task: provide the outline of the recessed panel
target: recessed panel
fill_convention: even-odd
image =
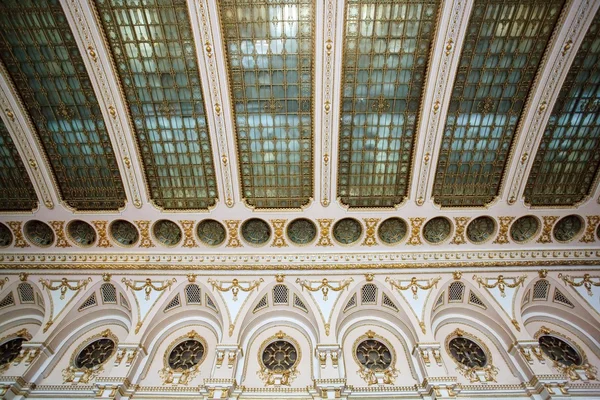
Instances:
[[[116,160],[97,99],[72,32],[58,0],[7,0],[0,2],[0,58],[5,66],[30,117],[46,154],[64,201],[70,206],[78,210],[114,210],[124,207],[126,197]]]
[[[434,37],[440,2],[435,0],[418,0],[400,2],[389,0],[348,0],[346,10],[344,52],[342,63],[342,91],[339,147],[338,194],[344,204],[354,207],[390,207],[402,202],[408,194],[414,141],[417,133],[417,124],[429,58],[431,44]]]
[[[536,206],[571,206],[583,200],[594,188],[593,184],[600,164],[600,70],[598,66],[600,59],[600,11],[595,17],[576,55],[554,106],[536,154],[524,193],[526,203]]]
[[[215,204],[217,196],[216,179],[195,46],[186,1],[182,0],[96,0],[95,2],[123,89],[136,134],[150,196],[156,205],[165,209],[206,209]]]
[[[242,191],[242,196],[249,205],[260,208],[298,208],[308,203],[313,195],[312,135],[313,121],[314,18],[314,0],[219,0],[218,4],[221,17],[221,27],[227,55],[227,64],[236,131]]]
[[[498,194],[509,154],[519,121],[554,28],[564,4],[564,0],[476,0],[469,21],[451,97],[440,150],[433,190],[434,199],[437,204],[450,207],[463,206],[483,206],[492,202]]]

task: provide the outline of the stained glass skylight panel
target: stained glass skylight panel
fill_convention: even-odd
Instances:
[[[524,193],[526,202],[536,206],[571,206],[583,200],[593,189],[593,185],[600,163],[600,12],[598,12],[586,34],[571,66],[552,111],[534,160]]]
[[[439,156],[433,190],[435,202],[443,206],[483,206],[491,202],[498,193],[517,126],[555,26],[564,4],[564,0],[475,0],[468,25],[452,93]]]
[[[250,205],[260,208],[297,208],[308,203],[313,194],[312,137],[313,120],[314,30],[314,0],[218,0],[222,30],[226,48],[232,101],[234,110],[243,197]]]
[[[155,204],[164,209],[206,209],[215,203],[217,196],[216,179],[197,58],[186,0],[95,0],[96,5],[122,85],[136,133],[150,195]]]
[[[80,210],[114,210],[124,206],[126,197],[115,157],[98,102],[76,43],[64,13],[58,0],[2,0],[0,4],[0,56],[36,129],[64,201],[73,208]]]
[[[400,203],[408,195],[413,148],[431,44],[434,37],[439,4],[436,0],[417,0],[401,2],[390,0],[349,0],[346,9],[344,53],[342,64],[342,102],[339,147],[338,193],[343,203],[356,207],[390,207]]]
[[[0,119],[0,210],[5,211],[29,211],[37,208],[37,197],[31,181],[28,175],[24,165],[4,122]]]

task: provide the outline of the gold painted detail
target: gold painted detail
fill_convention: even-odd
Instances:
[[[108,238],[107,233],[107,229],[108,221],[94,220],[92,223],[95,227],[98,234],[98,239],[97,246],[102,248],[106,248],[113,247]]]
[[[455,235],[450,243],[459,245],[466,243],[465,234],[466,227],[471,218],[469,217],[454,217],[455,225]]]
[[[279,247],[277,248],[285,247],[289,247],[285,239],[284,230],[287,219],[271,219],[270,221],[273,228],[274,237],[272,242],[271,247]]]
[[[174,340],[168,347],[163,358],[163,363],[164,367],[159,371],[159,375],[163,382],[163,384],[182,385],[186,385],[199,373],[201,364],[205,360],[208,350],[205,340],[195,331],[193,330]],[[191,340],[198,342],[196,345],[203,347],[198,349],[203,352],[199,360],[195,358],[197,354],[192,354],[195,364],[188,369],[180,367],[176,368],[171,367],[170,359],[172,353],[178,345]]]
[[[0,280],[0,290],[3,290],[3,288],[5,284],[5,283],[9,282],[9,279],[10,278],[6,277],[2,280]]]
[[[580,242],[587,243],[591,243],[595,242],[595,232],[597,227],[600,222],[600,215],[594,215],[590,216],[587,216],[587,221],[586,230],[584,234],[580,240]]]
[[[409,218],[411,225],[411,235],[406,243],[409,245],[420,245],[422,244],[420,232],[423,224],[426,218],[422,217],[418,217],[414,218]]]
[[[258,280],[248,281],[240,281],[236,278],[232,280],[231,284],[224,286],[224,282],[219,281],[209,278],[208,281],[212,286],[213,290],[216,289],[221,292],[227,292],[231,290],[233,296],[233,300],[237,302],[237,297],[240,290],[244,292],[249,292],[255,289],[258,289],[259,285],[264,281],[263,277]]]
[[[498,373],[498,368],[493,365],[492,355],[487,346],[477,337],[458,328],[446,338],[445,345],[446,351],[457,365],[457,370],[472,383],[491,382],[496,382],[496,377]],[[464,364],[454,357],[453,353],[450,350],[450,341],[455,338],[466,338],[482,349],[485,354],[487,361],[484,366],[475,366],[469,367]]]
[[[103,367],[106,362],[115,353],[118,342],[117,336],[107,329],[102,332],[87,339],[73,352],[68,367],[63,370],[62,374],[64,382],[73,384],[84,383],[84,384],[89,382],[103,371]],[[109,339],[113,341],[114,345],[111,355],[106,358],[103,362],[98,364],[91,368],[83,367],[79,368],[75,366],[75,361],[82,350],[90,344],[99,339]]]
[[[399,372],[395,367],[396,359],[396,355],[393,346],[383,337],[370,330],[363,335],[357,338],[352,347],[353,358],[360,368],[357,372],[361,377],[369,386],[374,385],[393,385]],[[362,343],[367,341],[379,343],[387,348],[391,357],[389,364],[386,368],[377,368],[371,369],[362,364],[357,356],[357,350]]]
[[[302,288],[314,292],[321,290],[323,294],[323,300],[327,301],[328,297],[329,290],[336,291],[334,292],[340,291],[348,287],[350,283],[354,281],[353,278],[337,281],[330,281],[326,278],[324,278],[320,281],[302,280],[299,278],[297,278],[296,283],[302,286]]]
[[[332,224],[335,219],[316,219],[319,225],[320,231],[320,236],[316,246],[321,246],[325,247],[329,246],[333,246],[330,234]]]
[[[239,238],[239,226],[242,220],[224,220],[227,227],[228,233],[228,241],[225,247],[233,247],[231,248],[243,247],[243,246]]]
[[[87,50],[90,57],[94,62],[97,62],[97,54],[95,50],[92,46],[88,46]]]
[[[12,121],[14,122],[15,118],[15,116],[13,112],[10,109],[6,108],[5,111],[6,116]]]
[[[456,280],[461,280],[462,276],[462,272],[460,271],[455,271],[451,274],[453,274],[453,279]]]
[[[508,232],[509,234],[509,229],[510,225],[515,218],[511,216],[501,216],[497,218],[500,220],[498,233],[496,239],[492,242],[495,244],[505,244],[509,243]]]
[[[588,296],[593,296],[592,290],[592,286],[599,287],[600,285],[600,276],[592,276],[587,273],[582,276],[578,277],[572,277],[569,275],[563,275],[562,273],[557,276],[565,282],[565,284],[574,287],[579,287],[583,286],[586,289]],[[593,282],[592,279],[598,279],[598,282]]]
[[[74,286],[69,282],[68,278],[64,277],[66,278],[62,278],[59,284],[55,286],[52,281],[45,279],[40,279],[39,281],[42,285],[44,287],[52,291],[60,290],[60,298],[62,301],[65,297],[67,290],[77,291],[84,287],[84,290],[91,281],[92,281],[91,277],[78,281]]]
[[[31,247],[30,246],[26,241],[24,238],[22,231],[22,222],[20,221],[7,221],[6,223],[11,229],[15,238],[14,247],[21,248]]]
[[[397,281],[386,276],[385,282],[390,283],[391,287],[396,289],[400,291],[404,291],[409,289],[412,291],[414,300],[419,298],[417,294],[419,289],[424,290],[428,290],[433,287],[437,287],[437,283],[441,280],[441,277],[432,278],[428,280],[420,280],[427,283],[419,283],[419,281],[416,277],[412,277],[409,283],[403,285],[401,281]]]
[[[183,225],[184,238],[182,246],[188,248],[199,247],[194,237],[194,232],[193,234],[194,226],[194,220],[180,220],[179,222]]]
[[[378,244],[376,238],[376,227],[381,218],[363,218],[366,226],[366,235],[361,245],[366,246],[373,246]]]
[[[48,221],[54,230],[56,234],[56,241],[55,246],[61,248],[72,247],[67,240],[65,235],[64,228],[65,221]]]
[[[297,342],[283,331],[279,331],[273,336],[264,341],[260,347],[260,351],[258,355],[258,361],[261,368],[257,374],[266,386],[290,386],[293,381],[300,372],[297,368],[301,359],[301,349]],[[290,367],[283,369],[283,364],[276,370],[271,369],[266,366],[264,360],[265,353],[269,348],[270,360],[277,362],[287,361],[288,364],[293,363]],[[290,350],[293,351],[295,350],[296,356],[293,361],[289,358]],[[273,354],[279,354],[283,355],[283,360],[275,360]],[[273,352],[273,345],[279,347],[276,352]]]
[[[126,286],[132,290],[137,291],[144,290],[145,294],[145,299],[146,301],[150,299],[150,294],[152,290],[158,291],[162,291],[168,288],[170,289],[173,283],[177,282],[176,278],[168,279],[163,282],[160,286],[154,284],[151,278],[147,278],[143,283],[131,279],[127,279],[123,276],[122,281]]]
[[[553,226],[558,219],[558,216],[543,216],[543,228],[540,236],[537,242],[540,243],[552,243],[552,230]]]
[[[473,275],[472,279],[477,281],[479,287],[483,286],[489,289],[492,289],[498,287],[502,297],[506,297],[505,290],[507,288],[514,288],[520,285],[522,286],[524,282],[528,275],[524,275],[516,277],[505,277],[499,274],[494,283],[488,283],[495,278],[484,278]],[[513,282],[511,283],[506,281],[508,280]]]
[[[151,221],[147,220],[133,220],[138,227],[140,231],[141,236],[140,247],[144,248],[148,248],[155,247],[155,245],[152,241],[150,235],[150,225]]]

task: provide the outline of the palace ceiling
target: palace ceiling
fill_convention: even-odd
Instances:
[[[0,265],[163,265],[222,267],[243,264],[246,268],[372,264],[393,266],[472,263],[482,265],[595,264],[600,257],[600,16],[598,1],[477,0],[459,1],[417,0],[277,0],[7,0],[0,2]]]

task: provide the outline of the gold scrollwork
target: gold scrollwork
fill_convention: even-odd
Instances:
[[[184,238],[182,246],[183,247],[189,248],[198,247],[198,245],[194,238],[193,232],[194,226],[194,221],[192,220],[182,220],[178,221],[182,224],[184,234]]]
[[[9,226],[13,233],[15,240],[14,247],[19,248],[23,248],[30,247],[30,246],[24,238],[21,227],[23,222],[19,221],[8,221],[5,223]]]
[[[500,291],[502,297],[506,297],[505,290],[507,288],[514,288],[518,286],[523,284],[528,275],[524,275],[516,277],[505,277],[502,275],[498,275],[495,283],[491,284],[488,282],[494,278],[483,278],[473,274],[473,280],[477,281],[479,287],[483,286],[489,289],[492,289],[497,287]],[[510,283],[505,280],[513,280],[513,283]]]
[[[258,372],[258,375],[266,386],[280,385],[289,386],[299,373],[297,366],[299,365],[301,358],[301,349],[298,343],[291,337],[286,334],[282,331],[280,331],[263,342],[260,347],[260,351],[258,355],[258,361],[261,368]],[[297,353],[297,357],[293,365],[288,369],[276,372],[266,367],[264,364],[262,355],[265,349],[272,343],[281,340],[285,340],[291,343],[294,347]]]
[[[587,221],[586,230],[584,234],[580,240],[580,242],[587,243],[591,243],[595,242],[595,233],[597,225],[600,223],[600,215],[594,215],[590,216],[587,216]]]
[[[445,339],[445,348],[447,353],[457,365],[457,369],[465,378],[469,379],[471,383],[481,382],[482,378],[489,382],[496,382],[496,377],[498,373],[498,368],[493,365],[493,359],[488,347],[477,337],[458,328]],[[484,366],[478,366],[468,367],[455,358],[449,347],[450,341],[456,337],[469,339],[482,349],[486,356],[486,362]]]
[[[113,247],[108,238],[107,233],[107,228],[108,222],[100,220],[94,220],[90,222],[92,222],[95,227],[99,237],[98,238],[97,246],[102,248],[106,248]]]
[[[422,243],[420,233],[421,227],[427,218],[421,217],[416,218],[409,218],[411,225],[411,235],[407,242],[407,245],[421,245]]]
[[[68,242],[65,235],[64,228],[65,221],[49,221],[50,224],[56,233],[57,238],[55,246],[61,248],[72,247]]]
[[[583,286],[586,289],[588,296],[594,296],[591,290],[592,286],[596,286],[596,287],[600,286],[600,276],[592,276],[587,273],[580,277],[572,277],[569,275],[564,275],[561,273],[557,276],[565,282],[565,284],[574,287],[579,287]],[[593,282],[592,279],[599,279],[599,282]],[[582,279],[579,281],[574,281],[577,279]]]
[[[117,336],[112,333],[108,328],[100,333],[89,338],[82,343],[72,354],[68,367],[62,371],[63,379],[65,382],[72,383],[87,383],[103,371],[103,366],[115,352],[117,348],[118,340]],[[91,368],[83,367],[79,368],[74,365],[77,357],[83,349],[96,340],[103,338],[108,338],[114,342],[114,346],[111,355],[106,358],[102,363],[98,364]]]
[[[337,281],[330,281],[326,278],[324,278],[320,281],[316,281],[302,280],[299,278],[297,278],[296,283],[300,284],[304,288],[310,291],[315,292],[321,290],[323,294],[323,299],[326,301],[328,298],[328,294],[329,290],[336,291],[340,291],[348,287],[350,283],[354,281],[353,278]],[[332,286],[331,283],[337,284],[336,286]],[[317,286],[313,285],[317,284]]]
[[[319,225],[320,231],[320,236],[318,241],[316,245],[325,247],[329,246],[333,246],[333,244],[330,236],[330,232],[332,224],[334,220],[332,219],[316,219]]]
[[[163,381],[163,384],[169,384],[178,385],[176,384],[186,385],[198,374],[202,363],[206,358],[208,348],[205,341],[196,331],[192,330],[186,334],[174,340],[168,347],[163,358],[164,367],[159,371],[159,375]],[[177,345],[188,340],[196,340],[203,346],[204,351],[200,360],[196,360],[197,362],[190,369],[177,368],[175,369],[171,367],[169,360],[171,353]]]
[[[134,222],[138,227],[140,231],[141,236],[140,247],[143,248],[148,248],[155,247],[155,245],[152,241],[150,235],[150,225],[151,221],[147,220],[135,220]]]
[[[375,234],[376,232],[376,227],[378,223],[381,219],[379,218],[363,218],[366,225],[366,235],[362,244],[364,246],[370,246],[377,245],[377,242]]]
[[[516,218],[512,216],[498,216],[499,222],[499,226],[498,233],[496,239],[492,242],[495,244],[505,244],[509,243],[508,235],[509,231],[509,227],[511,222]]]
[[[138,282],[136,282],[131,279],[122,278],[122,281],[126,286],[135,291],[139,291],[144,290],[145,294],[145,300],[149,300],[151,291],[153,290],[158,291],[162,291],[166,289],[171,287],[173,283],[177,282],[176,278],[168,279],[163,282],[161,286],[157,286],[153,283],[151,278],[146,278],[144,284],[138,287]]]
[[[229,237],[227,242],[226,247],[233,247],[231,248],[243,247],[243,246],[239,238],[239,232],[238,234],[239,226],[242,220],[224,220],[227,227]]]
[[[469,217],[454,217],[455,223],[455,235],[450,243],[459,245],[466,243],[465,232],[468,222],[472,219]]]
[[[417,296],[418,289],[424,290],[428,290],[433,287],[437,287],[437,283],[441,280],[441,277],[432,278],[426,281],[428,283],[421,284],[416,277],[412,277],[409,283],[403,286],[400,282],[390,278],[391,277],[386,277],[385,282],[389,282],[392,287],[397,289],[400,291],[408,290],[410,288],[413,294],[413,299],[418,299],[418,294]]]
[[[363,335],[357,338],[354,343],[352,348],[353,350],[352,354],[355,361],[361,368],[357,371],[359,375],[369,386],[380,383],[383,384],[394,384],[395,379],[398,375],[398,371],[395,367],[396,359],[396,355],[393,347],[386,339],[370,330]],[[387,368],[380,370],[373,370],[362,365],[357,356],[356,350],[362,342],[370,339],[375,339],[385,345],[390,352],[391,356],[391,360],[390,364]]]
[[[59,285],[54,286],[50,280],[40,279],[39,282],[45,287],[50,290],[54,291],[60,289],[60,299],[63,300],[65,296],[67,290],[77,291],[82,288],[86,288],[88,284],[92,281],[91,277],[87,277],[89,278],[79,281],[76,285],[71,285],[68,280],[68,278],[62,278]]]
[[[270,247],[279,247],[277,248],[285,247],[289,247],[285,240],[284,229],[287,219],[271,219],[270,222],[273,227],[274,235],[273,241]]]
[[[209,277],[208,282],[212,285],[213,289],[223,292],[227,292],[231,289],[233,296],[233,300],[236,302],[239,291],[249,292],[259,287],[259,285],[264,281],[263,277],[258,280],[248,281],[240,281],[237,279],[233,279],[230,285],[226,286],[223,286],[223,282],[217,281],[210,278]]]
[[[537,242],[540,243],[552,243],[552,230],[554,223],[558,220],[558,216],[543,216],[543,226],[541,234]]]

